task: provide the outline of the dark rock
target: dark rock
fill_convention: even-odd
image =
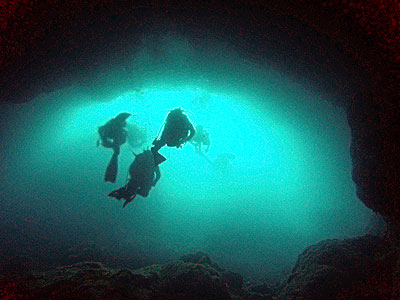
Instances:
[[[247,294],[245,298],[242,299],[249,300],[274,300],[275,298],[273,296],[269,295],[262,294],[251,292]]]
[[[400,225],[400,205],[398,199],[400,192],[399,178],[400,166],[399,140],[397,137],[400,133],[398,104],[399,100],[398,86],[400,76],[396,79],[389,77],[376,76],[376,82],[365,91],[361,92],[353,97],[347,107],[347,115],[352,137],[350,151],[353,167],[352,178],[356,185],[357,196],[365,205],[386,218],[390,222]]]
[[[188,254],[181,257],[180,260],[181,260],[188,263],[203,264],[208,264],[220,272],[224,270],[216,263],[212,261],[210,257],[205,253],[200,251],[193,254]]]
[[[220,274],[217,270],[207,263],[203,264],[191,263],[187,263],[179,260],[178,262],[167,265],[161,271],[161,278],[163,282],[163,286],[162,290],[169,294],[177,294],[186,299],[232,299],[228,291],[227,287]]]
[[[241,274],[230,271],[225,271],[222,273],[222,277],[224,281],[228,286],[229,289],[237,290],[238,289],[242,289],[244,280]]]
[[[124,270],[120,270],[115,273],[109,278],[110,282],[115,282],[114,286],[122,286],[120,287],[128,286],[132,286],[138,288],[151,288],[151,287],[154,282],[155,278],[153,277],[147,277],[143,275],[133,273],[131,270],[127,269],[122,269]]]
[[[370,217],[370,218],[365,230],[365,233],[370,235],[383,236],[387,233],[388,228],[387,224],[384,219],[384,218],[376,214],[375,214]]]
[[[193,254],[188,254],[181,257],[180,260],[184,261],[183,262],[199,264],[207,264],[211,265],[212,263],[211,259],[210,258],[206,253],[202,252],[198,252]]]
[[[392,282],[397,254],[392,244],[383,238],[371,236],[365,236],[359,238],[340,240],[329,240],[321,242],[306,249],[299,257],[295,267],[281,295],[281,299],[303,299],[307,300],[354,299],[372,300],[374,299],[389,300],[392,288]]]
[[[184,261],[184,262],[200,264],[208,264],[212,266],[217,270],[220,271],[224,271],[216,263],[211,260],[211,258],[205,253],[200,251],[193,254],[188,254],[181,257],[180,260]]]
[[[262,284],[250,286],[246,289],[250,292],[266,295],[273,295],[274,293],[273,289],[266,283]]]
[[[32,270],[33,261],[31,257],[24,255],[17,255],[13,257],[9,256],[2,256],[4,255],[0,256],[0,274],[5,275],[22,275],[30,272],[31,268]]]
[[[148,266],[140,269],[135,270],[134,273],[137,274],[145,276],[146,278],[150,278],[154,281],[160,281],[160,273],[164,266],[155,264],[155,265]]]
[[[4,299],[5,295],[10,299],[119,299],[169,299],[226,300],[232,299],[228,286],[220,272],[214,267],[207,255],[201,255],[207,259],[194,260],[202,263],[185,262],[181,260],[167,265],[154,265],[135,270],[125,269],[117,270],[105,267],[102,263],[86,261],[59,267],[40,273],[33,273],[29,276],[6,278],[0,276],[0,294]],[[245,295],[244,291],[240,291],[240,287],[243,280],[240,275],[232,272],[225,272],[225,277],[231,284],[237,288],[237,295]],[[245,299],[239,296],[234,299]]]

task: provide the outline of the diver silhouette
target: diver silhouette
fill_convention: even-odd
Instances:
[[[145,197],[147,197],[152,187],[154,187],[157,183],[161,177],[159,165],[167,159],[157,152],[150,150],[146,150],[141,153],[135,156],[134,160],[130,166],[129,171],[130,178],[127,184],[119,189],[113,191],[108,195],[119,200],[125,199],[124,207],[133,200],[138,195]]]
[[[162,133],[159,139],[156,138],[153,142],[154,147],[152,147],[153,151],[158,152],[159,149],[166,145],[169,147],[174,147],[179,148],[188,141],[192,139],[196,132],[194,127],[187,116],[184,113],[182,109],[178,107],[171,110],[168,114],[164,123]]]
[[[106,170],[105,174],[104,181],[109,182],[115,182],[117,177],[118,169],[118,158],[120,151],[120,147],[126,142],[127,136],[127,132],[125,128],[126,124],[126,119],[132,115],[125,112],[121,113],[114,118],[110,120],[104,125],[98,128],[98,131],[100,139],[97,143],[97,146],[101,145],[106,148],[110,148],[113,149],[113,154],[109,163]]]
[[[197,125],[195,131],[196,129],[196,132],[194,136],[190,141],[190,143],[194,146],[196,153],[201,154],[202,152],[202,148],[203,144],[205,146],[205,150],[206,154],[209,150],[211,143],[209,134],[204,128],[202,125]]]

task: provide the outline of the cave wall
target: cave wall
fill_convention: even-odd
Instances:
[[[16,0],[1,3],[0,20],[0,97],[2,101],[19,102],[30,101],[39,93],[46,92],[77,82],[88,85],[96,81],[96,73],[103,72],[110,66],[121,65],[133,56],[137,40],[146,32],[151,31],[159,35],[171,30],[184,34],[190,40],[194,47],[205,39],[225,40],[236,50],[255,62],[274,67],[317,90],[338,104],[346,107],[352,135],[351,152],[353,163],[353,179],[356,184],[358,196],[367,206],[385,217],[394,224],[400,224],[399,203],[399,69],[399,9],[395,1],[315,1],[241,1],[216,1],[212,2],[168,1],[61,1]]]
[[[367,90],[354,96],[347,110],[348,120],[352,135],[351,148],[351,154],[353,166],[352,176],[357,188],[357,195],[361,201],[363,201],[367,207],[384,216],[393,226],[399,226],[400,209],[399,204],[400,185],[399,174],[400,153],[398,136],[400,127],[399,120],[399,104],[398,85],[393,82],[384,89],[380,86],[376,86],[376,82],[369,90]],[[388,82],[382,83],[382,86]]]

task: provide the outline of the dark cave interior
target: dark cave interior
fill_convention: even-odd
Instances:
[[[231,299],[232,295],[240,299],[344,299],[396,299],[400,296],[400,266],[398,258],[400,232],[399,117],[399,9],[396,1],[374,1],[369,3],[346,1],[292,1],[288,2],[274,1],[203,1],[169,1],[162,3],[155,1],[27,1],[21,0],[2,3],[0,51],[0,99],[10,103],[30,102],[38,94],[51,92],[65,86],[77,84],[95,97],[98,87],[103,87],[102,75],[132,59],[143,35],[151,34],[158,37],[170,32],[178,33],[187,38],[195,49],[201,49],[205,41],[222,43],[257,65],[278,69],[294,80],[326,96],[346,111],[351,134],[352,177],[357,189],[357,196],[369,208],[384,218],[387,224],[386,236],[359,238],[335,243],[337,250],[327,241],[309,247],[300,256],[295,268],[286,283],[279,287],[279,296],[260,286],[248,290],[246,295],[239,291],[244,283],[233,274],[223,271],[204,254],[182,260],[168,267],[144,271],[140,274],[123,271],[115,273],[101,265],[80,264],[68,269],[72,277],[80,270],[107,273],[119,286],[125,282],[133,282],[142,290],[151,291],[142,299],[179,299],[194,299],[194,295],[200,299]],[[21,294],[15,293],[15,281],[1,277],[2,296],[17,300],[23,293],[46,296],[51,290],[28,288],[29,284],[22,283]],[[201,282],[211,294],[205,295],[192,275],[185,286],[179,274],[195,266],[199,277],[218,271],[222,274],[218,281]],[[118,293],[119,299],[137,299],[136,290]],[[154,273],[159,275],[161,288],[154,288]],[[119,88],[131,86],[133,79],[120,82]],[[106,93],[113,94],[115,87],[105,87]],[[358,287],[348,285],[348,278],[357,283]],[[361,278],[358,270],[370,275]],[[67,287],[59,285],[59,295]],[[377,272],[383,274],[381,278],[374,277]],[[79,294],[82,299],[92,294]],[[334,269],[334,265],[342,265],[341,269]],[[229,283],[228,291],[222,282]]]

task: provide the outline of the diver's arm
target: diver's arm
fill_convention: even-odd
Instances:
[[[160,167],[159,169],[158,165],[155,169],[155,174],[156,176],[153,182],[152,186],[155,186],[161,177]]]
[[[98,131],[102,146],[106,147],[107,148],[113,148],[113,143],[107,136],[106,132],[106,128],[107,124],[98,128]]]

